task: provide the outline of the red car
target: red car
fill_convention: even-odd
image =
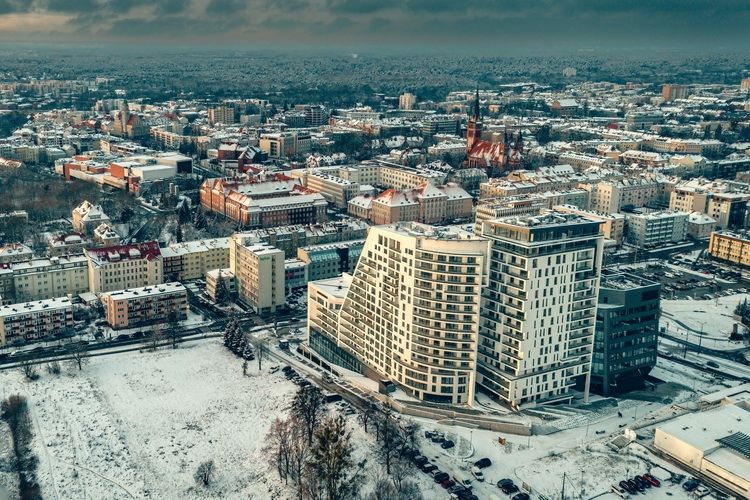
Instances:
[[[648,482],[652,485],[656,487],[660,487],[660,481],[652,475],[647,473],[642,476],[643,479]]]
[[[447,479],[441,482],[441,486],[445,489],[447,489],[453,486],[455,486],[455,482],[454,481],[450,479]]]

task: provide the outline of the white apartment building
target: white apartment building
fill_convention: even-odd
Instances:
[[[52,257],[48,259],[37,259],[15,263],[10,265],[13,275],[13,282],[15,301],[35,301],[80,294],[89,291],[89,284],[87,268],[87,258],[83,255],[73,255],[69,256]]]
[[[334,285],[335,280],[311,283],[309,319],[311,344],[324,357],[333,363],[348,359],[347,367],[359,370],[373,378],[390,379],[414,397],[430,402],[472,405],[474,397],[479,317],[481,291],[486,273],[488,242],[458,228],[440,228],[412,222],[371,228],[352,279],[344,278]],[[331,318],[337,318],[336,328],[332,327]]]
[[[258,314],[274,313],[285,305],[285,273],[284,264],[285,256],[284,251],[266,244],[254,242],[251,234],[245,233],[236,233],[231,237],[230,246],[230,257],[229,268],[236,278],[236,287],[238,299],[249,306]]]
[[[163,261],[158,242],[152,241],[136,244],[88,249],[85,253],[88,260],[88,268],[89,288],[92,293],[106,292],[155,285],[163,283]]]
[[[633,214],[627,216],[628,228],[628,234],[627,241],[631,244],[641,248],[653,248],[685,240],[687,235],[688,219],[689,214],[682,212],[652,212],[643,214]]]
[[[66,297],[0,306],[0,346],[18,341],[25,341],[43,338],[73,326],[73,311],[71,301]]]
[[[549,212],[541,215],[492,220],[483,222],[482,235],[491,241],[489,285],[484,289],[478,354],[477,383],[494,397],[516,408],[523,405],[572,399],[571,388],[578,383],[588,397],[594,338],[596,305],[603,246],[599,222],[588,220],[575,215]]]

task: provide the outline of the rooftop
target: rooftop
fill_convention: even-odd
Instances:
[[[172,282],[158,285],[115,291],[104,294],[104,296],[108,296],[116,300],[126,300],[134,298],[173,293],[186,292],[186,288],[179,282]]]
[[[61,297],[59,298],[55,298],[31,302],[12,304],[4,306],[0,306],[0,317],[11,316],[19,314],[27,314],[46,310],[50,310],[71,307],[71,301],[66,297]]]

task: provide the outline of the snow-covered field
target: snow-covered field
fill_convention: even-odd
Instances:
[[[34,423],[34,447],[39,460],[38,475],[45,498],[73,499],[94,498],[269,498],[282,487],[275,476],[269,473],[261,452],[264,437],[273,419],[284,412],[296,387],[279,374],[258,373],[253,362],[248,376],[243,376],[240,361],[224,349],[218,341],[183,345],[177,350],[168,349],[152,353],[137,353],[93,358],[81,373],[66,367],[59,377],[43,373],[40,380],[26,384],[17,370],[0,372],[0,383],[6,395],[17,392],[28,396]],[[193,475],[199,463],[213,458],[216,465],[216,483],[207,490],[197,487]]]

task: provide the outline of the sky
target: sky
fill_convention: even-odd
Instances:
[[[679,48],[710,46],[746,50],[750,45],[750,0],[357,0],[0,0],[0,41],[19,42],[151,43],[176,44],[274,44],[307,46],[386,45],[422,45],[500,50],[504,47],[627,47],[631,45]]]

